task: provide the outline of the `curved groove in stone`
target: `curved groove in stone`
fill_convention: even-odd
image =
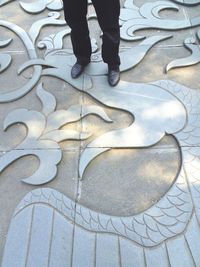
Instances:
[[[142,60],[153,46],[159,42],[166,40],[172,37],[171,35],[166,35],[168,36],[156,36],[150,37],[145,40],[141,42],[141,44],[135,47],[134,47],[129,50],[125,51],[120,54],[121,58],[121,62],[120,71],[126,71],[134,67],[142,61]]]
[[[13,39],[11,38],[8,39],[3,41],[0,41],[0,47],[5,47],[11,43]]]
[[[4,131],[10,126],[16,123],[23,123],[27,128],[28,132],[26,138],[23,142],[23,145],[25,145],[29,139],[32,140],[37,140],[41,135],[44,130],[46,121],[44,115],[37,111],[30,110],[24,109],[16,109],[8,113],[4,121],[3,125]]]
[[[184,43],[185,47],[189,50],[190,50],[192,54],[188,57],[175,60],[169,63],[166,68],[166,72],[174,68],[190,66],[197,64],[200,62],[200,51],[199,46],[195,44],[195,40],[189,38],[184,41]]]
[[[35,155],[39,159],[40,163],[39,167],[35,173],[33,175],[26,178],[22,179],[23,182],[32,185],[42,185],[47,183],[51,181],[56,177],[57,173],[57,164],[61,161],[62,157],[62,153],[60,149],[55,149],[57,150],[52,149],[46,150],[33,150],[32,154],[30,150],[29,155]]]
[[[56,10],[58,11],[62,9],[63,5],[62,5],[60,0],[37,0],[36,2],[30,3],[23,2],[21,1],[19,2],[21,7],[27,12],[33,14],[35,14],[39,13],[43,11],[47,8],[50,10]]]
[[[66,23],[66,21],[64,20],[56,20],[60,18],[60,13],[56,12],[52,12],[48,13],[48,15],[50,17],[36,21],[31,27],[29,31],[29,36],[30,36],[33,43],[34,45],[35,43],[37,38],[40,32],[42,27],[44,26],[51,25],[65,25]]]
[[[135,84],[121,81],[114,89],[108,88],[107,83],[103,83],[101,78],[93,77],[93,87],[87,93],[108,107],[124,110],[130,113],[134,119],[134,122],[128,127],[124,129],[114,130],[106,133],[98,137],[90,143],[82,154],[80,160],[81,169],[80,173],[84,173],[84,170],[92,159],[91,154],[91,149],[102,148],[129,148],[148,147],[154,145],[162,139],[166,133],[169,134],[173,134],[183,129],[186,124],[187,114],[184,105],[173,95],[160,87],[156,87],[146,84]],[[96,157],[97,153],[94,153],[94,157]]]
[[[46,6],[52,1],[50,0],[38,0],[34,3],[28,3],[20,1],[20,5],[26,12],[31,13],[39,13],[45,10]]]
[[[24,63],[19,67],[18,72],[19,75],[28,68],[34,66],[41,66],[50,67],[54,67],[54,65],[53,64],[49,64],[48,61],[46,61],[42,59],[32,59],[34,60],[30,60]]]
[[[12,57],[8,54],[0,54],[0,73],[7,69],[10,65],[12,60]],[[11,43],[12,42],[12,38],[9,38],[9,39],[2,41],[0,41],[0,48],[5,47]]]
[[[137,11],[139,11],[139,8],[134,4],[132,0],[125,0],[124,5],[125,8],[128,8],[133,9]]]
[[[80,105],[74,105],[70,107],[69,106],[68,110],[58,110],[48,116],[46,125],[45,132],[50,132],[48,131],[56,130],[65,125],[69,123],[78,121],[82,118],[89,115],[96,115],[98,116],[102,119],[107,122],[112,122],[105,112],[103,108],[98,106],[92,105],[85,106],[81,107]]]
[[[46,120],[44,116],[40,112],[34,111],[29,111],[25,109],[15,109],[9,113],[4,121],[4,131],[8,127],[18,122],[24,124],[27,128],[27,134],[24,140],[14,149],[4,154],[0,159],[0,173],[9,165],[16,160],[24,156],[30,155],[34,155],[38,158],[40,163],[38,168],[32,176],[23,179],[22,181],[28,184],[36,185],[40,185],[48,182],[55,178],[57,171],[57,164],[61,161],[62,153],[59,146],[55,141],[46,139],[47,140],[41,140],[40,137],[44,130],[46,124]],[[48,166],[48,168],[45,167]]]
[[[0,20],[0,25],[6,28],[7,28],[12,31],[21,39],[27,50],[28,54],[31,59],[37,58],[37,56],[34,45],[30,38],[26,32],[26,31],[22,29],[22,28],[15,24],[14,23],[2,20]]]
[[[197,26],[199,26],[200,24],[200,16],[198,17],[191,18],[191,23],[192,27]]]
[[[166,35],[168,36],[154,36],[150,37],[143,41],[138,45],[134,47],[125,49],[119,53],[121,60],[120,71],[122,72],[130,69],[134,67],[142,61],[142,60],[153,46],[159,42],[163,41],[172,37],[171,35]],[[102,59],[98,60],[96,60],[97,62],[92,61],[89,65],[85,70],[85,74],[86,73],[93,76],[100,75],[106,75],[107,73],[107,69],[102,63]]]
[[[13,1],[16,1],[14,0],[0,0],[0,7],[5,5]]]
[[[52,2],[48,4],[47,8],[51,10],[61,10],[63,7],[63,5],[61,0],[53,0]]]
[[[4,155],[1,157],[0,158],[0,172],[1,172],[9,165],[16,160],[28,154],[27,153],[27,152],[23,150],[14,150],[9,152],[8,152]]]
[[[198,31],[197,32],[197,37],[200,42],[200,30]]]
[[[96,105],[87,105],[82,107],[82,117],[84,117],[90,115],[94,115],[98,116],[106,122],[110,123],[113,122],[108,116],[103,108]]]
[[[23,182],[28,184],[35,185],[41,185],[51,181],[52,180],[56,177],[57,171],[57,164],[61,161],[62,155],[61,151],[58,149],[50,149],[44,150],[45,143],[44,142],[43,149],[39,148],[40,147],[42,143],[40,145],[38,141],[38,149],[25,149],[25,150],[17,148],[17,150],[13,150],[9,152],[7,152],[4,156],[0,157],[0,172],[1,172],[12,163],[17,160],[25,156],[32,155],[38,158],[40,162],[40,164],[38,168],[33,175],[30,176],[22,179]],[[48,165],[48,168],[45,167]]]
[[[54,40],[54,45],[55,49],[61,49],[63,46],[63,38],[71,33],[71,29],[67,26],[66,26],[67,27],[66,29],[59,32],[55,35]]]
[[[42,113],[46,116],[47,116],[51,113],[55,111],[56,107],[56,100],[54,96],[50,93],[44,90],[43,85],[44,84],[40,84],[37,88],[36,91],[37,95],[40,100],[42,104]]]
[[[50,52],[53,50],[55,50],[59,49],[59,50],[63,48],[63,38],[71,33],[71,29],[67,26],[66,25],[66,29],[61,31],[54,35],[55,34],[48,36],[50,37],[45,37],[42,41],[38,42],[38,48],[43,49],[45,46],[47,50],[45,53],[45,56]],[[73,54],[73,52],[71,49],[71,53]]]
[[[135,47],[120,51],[121,62],[120,71],[125,71],[134,67],[143,59],[151,48],[157,43],[165,40],[172,37],[170,34],[166,36],[156,36],[150,37],[145,40]],[[30,66],[39,65],[50,67],[58,68],[58,71],[60,71],[59,76],[64,76],[61,78],[67,77],[67,73],[66,69],[67,65],[72,65],[74,60],[74,56],[67,50],[57,50],[55,51],[49,52],[45,59],[46,60],[40,59],[35,59],[28,61],[21,65],[18,71],[19,74]],[[85,73],[89,75],[103,75],[107,74],[107,68],[102,63],[102,59],[100,56],[99,60],[93,59],[90,65],[85,69]],[[70,84],[75,83],[73,82],[70,75],[67,80]],[[44,70],[43,73],[44,75],[51,70]],[[52,70],[56,75],[57,70]],[[94,53],[93,57],[96,55]]]
[[[121,26],[125,20],[126,21],[130,19],[137,18],[142,18],[142,17],[139,11],[139,8],[135,7],[136,8],[132,7],[128,7],[128,4],[127,6],[125,1],[124,6],[124,8],[121,8],[120,13],[119,21]]]
[[[19,89],[15,89],[15,90],[8,93],[6,93],[0,94],[0,103],[5,103],[17,100],[25,95],[33,89],[36,84],[39,80],[42,72],[42,68],[39,66],[34,66],[34,73],[32,77],[24,86]]]
[[[183,165],[186,173],[188,182],[193,200],[195,213],[200,224],[200,208],[199,204],[200,196],[200,178],[199,180],[200,174],[200,150],[199,146],[200,140],[200,131],[199,133],[200,125],[199,114],[200,96],[198,90],[193,90],[183,86],[181,86],[171,81],[161,81],[156,83],[164,89],[169,90],[177,96],[184,104],[187,111],[187,123],[183,130],[174,134],[178,141],[182,150],[183,161]]]
[[[22,87],[13,91],[8,93],[0,94],[0,103],[2,103],[16,100],[25,95],[32,89],[39,80],[42,72],[42,70],[41,66],[34,66],[34,72],[32,78]],[[2,20],[0,20],[0,25],[7,28],[17,34],[20,39],[21,39],[27,50],[27,52],[29,56],[29,58],[34,59],[38,58],[35,50],[35,48],[30,38],[26,32],[20,27],[10,22]]]
[[[171,0],[179,4],[190,6],[200,5],[198,4],[200,4],[200,0]]]
[[[145,211],[135,216],[121,217],[107,215],[98,213],[82,206],[78,204],[76,206],[76,224],[91,232],[104,233],[109,233],[117,235],[133,241],[142,246],[151,247],[161,244],[162,242],[182,233],[186,228],[192,215],[192,203],[183,171],[182,170],[176,182],[166,194],[157,204]],[[46,204],[62,214],[67,219],[71,220],[71,214],[74,214],[75,203],[71,200],[53,189],[44,188],[35,190],[26,195],[26,196],[16,208],[14,217],[18,216],[28,206],[40,204]],[[178,205],[180,197],[182,200],[182,206]],[[174,205],[168,199],[173,198],[174,200]],[[66,204],[68,208],[64,208]],[[184,186],[184,191],[181,190]]]
[[[82,152],[81,157],[79,163],[79,177],[81,181],[83,178],[83,176],[87,166],[89,165],[92,160],[93,160],[98,156],[104,153],[105,152],[109,151],[112,148],[87,148]]]
[[[164,1],[156,1],[156,2],[144,4],[140,9],[140,12],[143,17],[144,18],[137,18],[133,17],[133,18],[123,22],[122,24],[121,31],[121,38],[128,41],[140,40],[145,38],[145,36],[138,36],[134,33],[139,30],[152,29],[172,30],[185,29],[200,25],[199,24],[199,17],[193,18],[190,23],[190,19],[179,20],[167,19],[160,19],[159,13],[164,9],[174,9],[178,11],[178,7],[175,5],[171,3]]]
[[[84,82],[86,89],[88,89],[89,90],[92,86],[92,79],[87,75],[81,76],[80,78],[76,79],[71,79],[71,73],[70,75],[71,69],[71,67],[69,66],[65,66],[65,69],[55,69],[51,68],[43,70],[42,75],[43,76],[47,76],[56,77],[64,81],[65,81],[74,87],[75,87],[76,90],[83,91],[82,83],[83,81],[83,76],[84,78]]]
[[[90,137],[91,135],[92,134],[85,133],[81,133],[77,131],[71,130],[54,130],[52,131],[47,133],[43,135],[42,134],[41,140],[52,140],[58,143],[63,141],[72,140],[84,140]]]
[[[156,142],[154,138],[161,138],[164,133],[174,134],[182,149],[183,163],[182,168],[176,181],[163,198],[157,203],[149,209],[140,214],[131,217],[117,217],[101,214],[81,206],[54,190],[50,189],[40,189],[32,191],[25,197],[16,210],[15,218],[22,215],[21,223],[24,218],[22,212],[27,208],[43,204],[57,211],[73,222],[75,215],[75,208],[77,212],[76,221],[78,225],[90,232],[117,235],[135,242],[139,245],[147,248],[143,248],[143,257],[148,247],[155,247],[160,248],[159,245],[166,240],[172,241],[173,244],[167,243],[167,248],[170,258],[172,254],[170,248],[185,247],[185,251],[181,249],[181,253],[187,251],[190,258],[195,255],[195,244],[189,241],[189,237],[187,236],[187,243],[178,239],[187,235],[189,230],[192,235],[196,237],[199,230],[200,216],[200,170],[199,166],[200,162],[200,152],[199,148],[200,138],[199,131],[200,127],[199,112],[199,105],[200,103],[199,92],[193,92],[193,90],[184,88],[174,83],[167,81],[155,83],[154,87],[156,96],[150,96],[146,93],[142,96],[141,94],[142,88],[138,88],[138,92],[132,97],[146,97],[149,102],[153,99],[161,97],[162,101],[162,94],[157,93],[160,89],[169,93],[181,106],[175,115],[180,111],[182,115],[174,124],[166,123],[165,119],[159,121],[165,112],[153,110],[142,115],[150,114],[155,117],[159,114],[158,123],[156,119],[145,129],[145,125],[141,125],[136,121],[141,119],[132,107],[127,110],[128,102],[120,103],[121,99],[128,99],[134,89],[134,84],[130,84],[130,90],[126,91],[126,85],[122,82],[118,85],[122,94],[117,96],[117,106],[112,98],[106,99],[110,94],[108,89],[104,83],[103,77],[90,79],[90,77],[86,76],[86,92],[97,100],[107,106],[128,111],[135,119],[136,128],[143,128],[149,132],[151,125],[155,126],[152,139],[148,137],[148,142]],[[26,179],[25,182],[35,184],[43,184],[54,178],[56,174],[56,165],[61,158],[61,152],[56,142],[62,140],[68,133],[68,138],[70,133],[59,132],[55,131],[45,135],[53,141],[43,140],[37,144],[32,141],[28,144],[34,148],[38,147],[39,151],[32,149],[11,151],[6,154],[7,159],[0,157],[0,165],[2,170],[12,161],[28,154],[35,155],[46,164],[50,165],[51,179],[49,174],[45,176],[45,165],[41,164],[38,173]],[[81,85],[83,80],[75,81],[71,81],[65,70],[69,71],[68,67],[62,69],[52,64],[53,69],[46,69],[42,74],[59,77],[69,83],[72,83],[78,90],[83,90]],[[99,148],[99,144],[97,140],[90,144],[86,151],[90,149],[97,155],[100,150],[109,149],[113,147],[112,143],[106,143],[111,147],[105,148]],[[154,17],[159,18],[160,6],[156,6],[147,15],[153,19],[152,24],[147,26],[151,28],[154,23]],[[174,0],[174,2],[187,5],[195,5],[199,4],[199,0]],[[11,115],[5,122],[5,128],[17,121]],[[37,75],[41,74],[42,66],[34,66],[35,76],[35,84]],[[82,173],[85,167],[95,155],[82,157],[89,162],[84,164],[80,169]],[[42,132],[32,130],[33,135],[27,137],[39,137]],[[196,18],[192,20],[192,26],[199,25],[200,18]],[[44,120],[36,113],[29,113],[32,115],[28,118],[36,117],[40,121]],[[131,8],[135,7],[132,0],[127,0],[126,5]],[[52,1],[46,8],[56,8],[56,1]],[[17,95],[15,91],[15,96],[9,95],[8,101],[16,100]],[[52,108],[48,109],[43,109],[45,115],[52,113]],[[102,86],[106,88],[105,92],[101,90],[100,95],[93,89],[100,90]],[[45,147],[52,147],[52,153],[50,156],[49,151],[44,151]],[[6,0],[0,0],[0,6],[12,1]],[[197,216],[195,231],[191,229]],[[21,224],[17,224],[16,229],[21,230]],[[72,136],[78,137],[78,133],[71,133]],[[182,258],[187,258],[186,253],[182,253]],[[44,128],[43,121],[38,127]],[[161,21],[155,20],[155,22],[158,26]],[[21,116],[22,113],[18,113],[14,116]],[[199,250],[196,254],[199,261]],[[144,25],[140,25],[139,29],[143,29]],[[98,70],[101,75],[105,72]],[[30,90],[26,88],[24,94]],[[193,266],[193,262],[186,266]],[[28,113],[28,109],[22,111]],[[167,128],[161,128],[162,124]],[[171,105],[173,108],[178,106]],[[112,91],[116,97],[115,91]],[[148,256],[145,261],[148,262]],[[130,30],[128,34],[132,34]],[[139,105],[142,101],[138,101]],[[170,110],[169,106],[166,110]],[[93,147],[96,143],[97,147]],[[142,142],[143,145],[147,143]],[[193,47],[188,45],[189,48]]]
[[[148,29],[171,30],[175,30],[186,29],[191,28],[191,24],[189,20],[178,20],[180,21],[174,20],[160,20],[160,18],[158,23],[157,19],[150,20],[146,19],[131,19],[133,20],[129,20],[122,25],[121,30],[121,39],[129,41],[140,40],[145,38],[145,36],[137,36],[135,33],[136,31]],[[194,22],[193,27],[198,26],[199,24],[198,17]]]
[[[10,65],[12,60],[12,57],[10,55],[6,54],[0,54],[0,73],[7,69]]]
[[[151,19],[155,19],[156,18],[161,19],[159,13],[166,9],[170,9],[174,10],[179,11],[179,7],[176,5],[172,3],[165,1],[157,1],[154,3],[146,3],[141,6],[140,10],[140,14],[145,18]]]
[[[55,178],[57,171],[57,165],[60,161],[62,157],[61,149],[57,143],[66,140],[84,140],[91,136],[89,133],[79,133],[75,131],[65,130],[59,130],[59,128],[67,123],[74,121],[77,121],[86,116],[94,114],[98,116],[107,122],[112,122],[107,115],[102,107],[94,105],[90,105],[82,107],[78,105],[71,106],[68,110],[60,110],[54,111],[56,106],[56,101],[54,96],[44,90],[42,84],[39,84],[37,88],[37,94],[41,101],[43,106],[43,113],[36,111],[24,109],[16,109],[8,113],[4,121],[4,131],[10,126],[18,122],[24,124],[27,128],[27,134],[25,138],[16,148],[2,156],[0,159],[0,172],[4,170],[7,166],[19,158],[26,155],[34,155],[39,159],[40,163],[39,167],[35,173],[31,176],[22,180],[23,182],[34,185],[40,185],[48,182]]]

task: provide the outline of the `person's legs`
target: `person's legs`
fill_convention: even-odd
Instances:
[[[64,8],[65,19],[67,23],[71,29],[71,39],[74,53],[76,57],[78,62],[82,65],[86,65],[90,62],[91,52],[91,44],[89,34],[88,26],[86,17],[87,15],[87,0],[63,0]]]
[[[106,63],[110,66],[119,66],[120,64],[119,52],[120,36],[119,18],[120,12],[120,4],[119,0],[92,0],[93,4],[95,8],[99,23],[100,26],[103,32],[103,33],[102,56],[105,63]]]

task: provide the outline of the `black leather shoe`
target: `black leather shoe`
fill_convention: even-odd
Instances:
[[[79,77],[83,72],[86,65],[83,65],[77,62],[76,62],[72,68],[71,71],[71,77],[74,79]]]
[[[108,69],[108,81],[109,85],[114,87],[115,86],[117,85],[120,80],[120,71],[119,66],[109,66]]]

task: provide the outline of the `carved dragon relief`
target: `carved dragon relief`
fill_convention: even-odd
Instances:
[[[95,212],[79,205],[52,189],[40,189],[30,192],[22,201],[17,208],[12,221],[5,250],[3,265],[7,267],[12,244],[10,236],[14,228],[18,226],[14,219],[23,215],[23,211],[37,205],[46,205],[62,215],[65,219],[73,221],[75,212],[77,225],[91,232],[114,234],[134,242],[141,246],[149,247],[160,246],[164,242],[179,235],[184,234],[191,223],[196,218],[200,224],[199,201],[200,197],[199,178],[200,155],[199,144],[200,140],[199,127],[199,111],[200,95],[199,90],[193,90],[170,81],[159,81],[149,84],[139,84],[121,81],[117,88],[109,89],[105,81],[106,69],[93,40],[93,56],[91,65],[87,68],[84,77],[77,80],[71,80],[70,69],[75,60],[71,50],[63,48],[63,38],[71,33],[68,27],[54,35],[48,36],[36,45],[40,48],[46,48],[44,59],[38,58],[35,46],[41,29],[44,25],[65,25],[65,21],[59,20],[59,12],[51,12],[48,17],[35,23],[27,34],[21,27],[12,23],[0,20],[0,25],[13,31],[20,37],[27,49],[30,60],[19,67],[19,74],[31,66],[35,68],[32,77],[25,86],[12,92],[0,96],[0,103],[16,100],[29,92],[35,86],[42,76],[52,76],[63,80],[70,84],[77,90],[82,91],[100,102],[105,106],[129,112],[133,118],[133,123],[127,128],[108,132],[89,143],[81,155],[79,168],[80,178],[84,178],[84,172],[89,163],[96,157],[112,148],[124,148],[149,147],[159,142],[164,135],[169,134],[176,138],[182,155],[182,166],[174,184],[159,202],[147,210],[135,216],[125,217],[115,217]],[[90,133],[80,133],[68,130],[60,130],[61,126],[73,121],[77,121],[90,114],[97,115],[106,122],[112,122],[103,109],[97,106],[86,106],[84,111],[78,106],[73,106],[66,110],[56,110],[55,96],[46,92],[41,84],[37,88],[37,95],[41,101],[43,108],[41,112],[24,109],[14,110],[8,114],[4,121],[4,129],[13,124],[19,122],[24,123],[27,127],[27,137],[21,144],[0,158],[0,172],[16,159],[27,154],[35,154],[40,160],[39,169],[30,177],[24,178],[24,182],[36,185],[45,184],[56,177],[57,165],[63,156],[59,145],[59,141],[71,139],[80,140],[89,138]],[[129,41],[144,38],[133,33],[137,30],[146,28],[173,29],[186,28],[191,27],[187,20],[176,23],[174,19],[160,24],[160,11],[167,8],[179,9],[175,4],[164,1],[144,4],[140,9],[133,5],[133,1],[126,1],[121,16],[122,38]],[[122,60],[121,71],[125,71],[134,67],[141,61],[155,44],[172,36],[166,35],[147,37],[135,47],[121,49],[120,54]],[[50,10],[61,10],[61,1],[41,1],[26,4],[21,1],[20,5],[27,12],[36,13],[41,12],[46,8]],[[198,63],[199,54],[192,45],[196,44],[189,38],[184,44],[193,52],[193,58],[173,62],[167,66],[167,70],[174,68]],[[0,71],[5,71],[11,63],[11,57],[6,54],[0,54]],[[0,41],[0,47],[8,46],[12,39]],[[44,168],[43,159],[48,160],[49,169]],[[195,18],[193,26],[200,25],[199,18]],[[199,4],[199,1],[192,1],[192,5]],[[51,148],[51,153],[44,148]],[[174,2],[183,4],[180,0]],[[84,88],[81,86],[84,78]],[[5,0],[0,5],[6,4]]]

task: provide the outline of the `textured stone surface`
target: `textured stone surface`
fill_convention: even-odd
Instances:
[[[6,235],[11,217],[13,213],[17,203],[29,192],[35,187],[21,182],[21,178],[27,177],[33,173],[37,168],[39,164],[38,160],[32,156],[28,156],[15,162],[1,173],[0,186],[1,184],[1,193],[0,197],[1,207],[2,212],[0,215],[0,219],[1,223],[0,232],[1,239],[0,240],[0,254],[2,258],[2,256]],[[58,168],[58,172],[55,180],[48,184],[51,187],[56,189],[66,195],[75,200],[77,195],[78,179],[78,161],[79,151],[63,151],[63,158]]]
[[[138,213],[157,202],[172,184],[174,179],[179,170],[180,160],[179,153],[172,139],[168,139],[167,145],[174,147],[169,149],[162,145],[158,145],[154,148],[137,150],[139,149],[112,150],[100,156],[91,163],[85,173],[83,183],[80,185],[81,189],[81,196],[79,200],[82,205],[89,207],[103,213],[126,216]]]
[[[143,60],[143,63],[138,65],[137,68],[128,71],[121,74],[122,79],[132,82],[151,82],[157,80],[162,79],[163,75],[166,79],[169,79],[175,81],[179,83],[182,83],[187,86],[193,85],[193,88],[198,88],[199,82],[200,82],[199,77],[200,64],[197,64],[191,67],[179,68],[173,69],[167,73],[165,69],[168,64],[173,61],[173,60],[190,56],[191,54],[186,48],[182,47],[175,47],[173,48],[169,47],[166,48],[162,48],[152,49],[148,57]],[[152,66],[151,62],[157,62]],[[165,66],[165,68],[162,67]]]
[[[69,27],[65,24],[62,8],[62,1],[0,0],[0,158],[0,261],[3,267],[41,266],[64,267],[106,266],[111,267],[148,266],[158,266],[162,261],[162,266],[199,266],[200,253],[198,249],[200,241],[199,228],[200,189],[199,185],[200,169],[200,134],[199,115],[200,111],[199,74],[200,33],[199,0],[136,1],[128,0],[120,1],[122,7],[120,16],[121,32],[121,81],[117,87],[111,89],[106,82],[107,67],[101,60],[101,31],[96,20],[93,7],[89,4],[89,23],[93,49],[92,62],[79,79],[72,80],[70,76],[71,67],[75,60],[71,48]]]

